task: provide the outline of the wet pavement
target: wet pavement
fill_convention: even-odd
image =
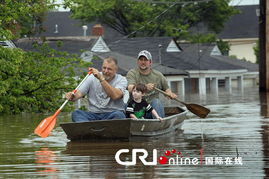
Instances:
[[[217,94],[209,94],[203,97],[193,94],[186,95],[184,99],[186,102],[190,102],[202,104],[211,109],[210,115],[205,119],[200,119],[192,114],[188,115],[188,119],[184,122],[182,129],[163,136],[144,138],[133,138],[129,141],[115,140],[111,141],[96,141],[72,142],[68,140],[59,125],[53,130],[52,135],[45,139],[37,137],[33,134],[33,130],[46,115],[27,114],[14,116],[0,116],[0,178],[122,178],[234,178],[265,178],[269,177],[269,159],[269,122],[268,118],[269,114],[269,95],[259,93],[257,89],[251,89],[240,91],[234,90],[232,94],[222,91]],[[142,162],[138,161],[135,166],[126,166],[118,164],[115,158],[115,154],[121,149],[144,149],[150,154],[146,161],[153,161],[154,157],[153,150],[157,149],[157,160],[162,156],[166,158],[171,162],[163,165],[158,161],[156,165],[145,166]],[[121,155],[121,161],[131,161],[132,157],[131,153]],[[70,115],[61,115],[57,122],[66,122],[70,120]],[[197,162],[189,163],[186,159],[197,159]],[[166,104],[173,105],[179,105],[170,101]]]

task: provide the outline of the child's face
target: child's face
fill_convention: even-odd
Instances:
[[[142,91],[137,91],[135,87],[132,92],[132,95],[134,99],[141,99],[144,94],[145,93],[140,92]]]

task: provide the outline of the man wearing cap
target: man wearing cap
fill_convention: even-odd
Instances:
[[[160,117],[165,117],[163,104],[162,103],[159,99],[159,94],[155,89],[154,91],[154,87],[156,87],[164,91],[169,94],[172,99],[177,97],[177,95],[175,94],[170,90],[166,79],[161,72],[151,68],[152,62],[152,57],[149,51],[145,50],[142,50],[138,55],[137,65],[138,67],[134,69],[131,69],[127,74],[128,88],[128,92],[129,90],[130,94],[136,84],[141,83],[146,85],[148,91],[146,95],[145,96],[146,101],[151,104],[152,107],[156,110]],[[147,117],[150,118],[154,118],[149,114]]]

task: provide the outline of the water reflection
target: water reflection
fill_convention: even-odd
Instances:
[[[36,151],[35,152],[36,158],[35,162],[37,165],[37,172],[40,172],[42,175],[47,176],[49,174],[55,174],[57,171],[54,165],[55,159],[56,161],[56,156],[54,152],[49,150],[49,148],[40,148],[40,150]]]
[[[265,118],[263,122],[261,134],[262,134],[263,144],[264,160],[265,162],[264,169],[266,177],[264,178],[268,178],[269,176],[269,167],[268,169],[269,163],[269,121],[265,119],[269,117],[269,93],[263,92],[261,93],[260,94],[260,104],[261,112],[260,110],[261,116],[264,116]]]
[[[260,92],[259,96],[260,95],[261,111],[261,115],[265,117],[269,117],[269,93],[264,92]]]

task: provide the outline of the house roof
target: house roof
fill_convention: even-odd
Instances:
[[[119,67],[123,70],[122,73],[122,74],[126,75],[129,70],[134,68],[137,66],[136,61],[137,63],[137,58],[133,56],[129,56],[121,54],[117,52],[109,52],[105,53],[94,53],[98,56],[103,59],[106,57],[111,56],[117,59]],[[164,74],[165,75],[187,75],[187,72],[183,70],[174,68],[173,67],[169,67],[161,64],[156,63],[152,65],[152,68],[157,70]]]
[[[259,8],[259,5],[246,5],[242,6],[233,6],[241,12],[233,16],[224,24],[224,28],[218,36],[223,39],[240,38],[257,38],[258,36],[259,22],[259,18],[256,12]],[[53,11],[48,13],[43,24],[44,30],[46,31],[37,36],[57,37],[64,36],[83,36],[83,32],[82,25],[86,25],[79,20],[71,18],[71,12]],[[120,39],[124,36],[118,32],[110,27],[104,24],[101,25],[104,27],[104,39],[107,41],[115,41]],[[91,35],[91,29],[97,22],[89,23],[86,24],[88,28],[87,33],[89,35]],[[58,26],[58,33],[55,33],[55,27],[56,23]],[[200,26],[200,33],[202,28]]]
[[[240,66],[246,69],[250,72],[258,72],[259,70],[259,65],[257,64],[242,60],[238,60],[230,57],[224,56],[214,56],[214,58],[219,60],[220,61],[225,61],[223,62],[231,64],[233,65]]]
[[[112,43],[108,45],[112,51],[129,56],[136,57],[140,50],[148,50],[152,55],[153,60],[153,64],[160,64],[160,55],[161,57],[161,64],[165,66],[175,68],[181,70],[230,70],[247,69],[251,69],[251,71],[257,71],[257,64],[253,64],[248,62],[240,62],[243,60],[232,59],[234,63],[230,62],[231,61],[230,57],[211,55],[211,53],[215,46],[215,44],[199,44],[183,43],[179,44],[181,52],[166,52],[166,49],[173,39],[170,37],[141,37],[137,38],[132,38],[124,39],[116,43]],[[159,44],[163,45],[159,48]],[[226,61],[228,58],[230,61]]]
[[[216,56],[214,55],[210,55],[212,51],[215,46],[215,44],[193,44],[187,43],[189,44],[180,44],[183,49],[184,50],[180,53],[175,53],[173,54],[175,59],[180,59],[178,60],[168,60],[166,63],[169,65],[174,65],[178,67],[176,68],[180,68],[186,70],[234,70],[242,69],[246,68],[244,67],[230,63],[228,63],[224,60],[220,60],[218,59],[223,59],[224,56],[220,55]],[[214,57],[219,57],[217,58]],[[187,65],[184,64],[189,64]]]
[[[258,12],[259,6],[260,5],[246,5],[244,6],[234,6],[241,11],[240,12],[240,13],[233,16],[225,23],[224,28],[220,34],[219,35],[220,38],[225,39],[244,38],[258,38],[259,28],[259,18],[256,13],[257,10]]]
[[[54,37],[75,36],[83,36],[84,32],[82,28],[83,25],[87,25],[88,29],[87,30],[87,35],[90,36],[92,35],[92,30],[93,26],[98,22],[87,23],[85,24],[78,20],[71,18],[71,12],[67,12],[53,11],[52,12],[48,12],[47,16],[45,18],[43,25],[45,32],[41,32],[43,33],[36,35],[39,36]],[[118,32],[110,27],[104,24],[101,25],[104,27],[104,39],[115,40],[120,39],[123,35]],[[57,24],[58,33],[55,33],[56,29],[55,25]]]
[[[235,70],[246,69],[250,71],[258,71],[258,65],[224,56],[220,55],[211,55],[212,50],[215,48],[215,44],[194,44],[186,43],[176,44],[179,48],[179,52],[166,52],[167,48],[170,44],[177,43],[170,37],[147,37],[143,38],[136,38],[124,39],[115,43],[108,44],[108,46],[111,51],[107,52],[91,52],[95,55],[102,59],[108,56],[112,56],[119,60],[119,71],[121,74],[125,74],[132,68],[136,67],[137,54],[142,50],[146,50],[150,51],[153,57],[153,68],[158,70],[167,75],[186,75],[186,71],[207,70]],[[48,44],[53,48],[62,51],[66,51],[70,53],[74,53],[80,55],[82,54],[82,50],[86,51],[90,51],[91,49],[98,40],[92,38],[90,41],[68,40],[64,40],[61,47],[57,47],[56,41],[48,41]],[[28,50],[31,49],[30,43],[18,43],[18,47]],[[94,65],[93,66],[99,69],[101,68],[102,61],[93,61]]]
[[[45,42],[52,48],[61,51],[65,51],[71,54],[76,54],[80,55],[81,54],[83,50],[89,50],[89,48],[91,40],[90,41],[84,41],[68,39],[69,40],[49,40]],[[24,49],[22,50],[30,51],[34,50],[33,46],[32,46],[34,42],[38,42],[35,40],[21,39],[15,42],[15,43],[18,47]],[[60,46],[59,46],[56,44],[60,41],[62,42]],[[93,42],[94,40],[94,39],[92,40]]]

